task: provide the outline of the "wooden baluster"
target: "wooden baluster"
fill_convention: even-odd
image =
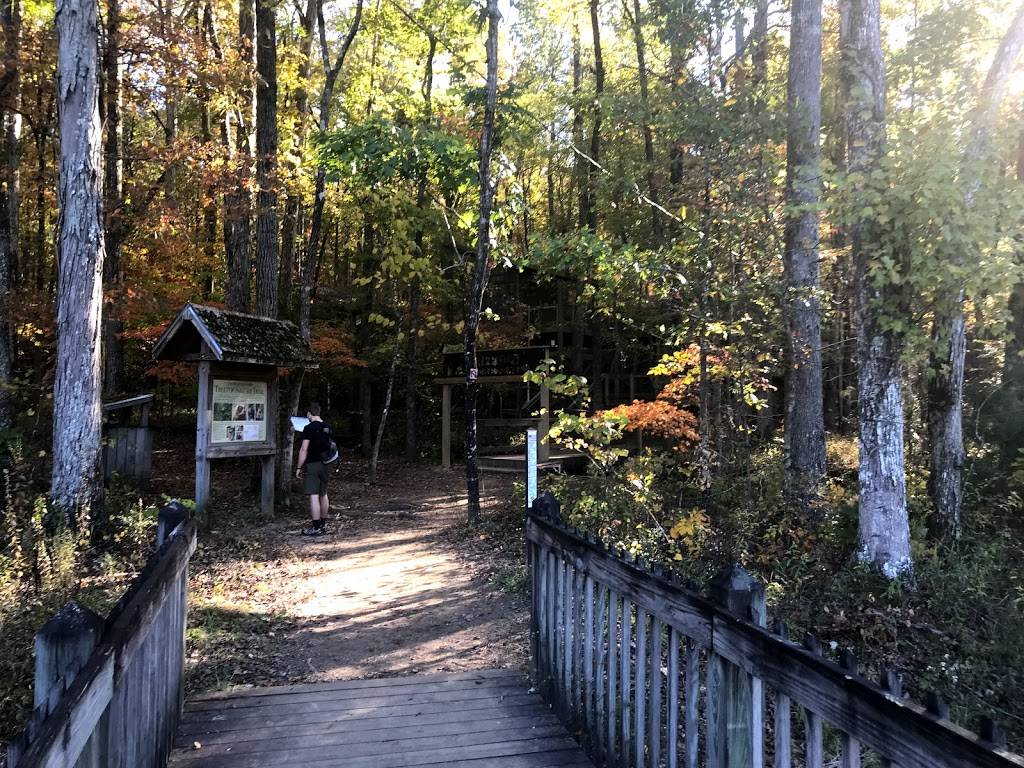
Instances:
[[[619,712],[620,716],[622,736],[621,753],[621,765],[628,765],[632,742],[631,721],[632,711],[631,700],[632,678],[632,606],[628,598],[624,596],[622,600],[622,608],[621,623],[622,639],[620,647],[620,681],[621,687]]]
[[[611,642],[611,638],[607,631],[607,602],[610,597],[609,590],[597,583],[597,599],[595,624],[596,646],[596,670],[594,684],[595,702],[593,724],[591,728],[591,734],[598,761],[607,751],[604,741],[604,737],[606,730],[604,701],[607,657],[607,646]]]
[[[647,737],[645,732],[646,724],[647,686],[646,682],[648,661],[647,654],[647,632],[648,616],[646,612],[638,606],[637,610],[636,627],[635,699],[634,746],[634,768],[644,768]]]
[[[534,583],[536,592],[534,604],[536,626],[535,630],[536,634],[534,662],[537,687],[541,690],[546,690],[547,672],[546,656],[547,652],[547,615],[546,606],[549,598],[547,592],[547,550],[538,544],[534,549],[533,560]]]
[[[881,688],[892,697],[898,700],[903,698],[903,689],[901,680],[897,673],[891,670],[886,670],[881,674],[880,681]],[[897,764],[892,762],[883,755],[881,759],[881,765],[885,768],[900,768]]]
[[[791,702],[790,697],[781,691],[777,689],[775,703],[774,728],[774,768],[791,768],[792,764],[791,713]],[[788,639],[788,631],[784,622],[780,619],[775,626],[777,634],[784,639]]]
[[[709,659],[706,702],[707,722],[707,768],[763,768],[763,686],[744,671],[713,653]],[[755,578],[738,566],[732,566],[721,573],[712,581],[712,595],[719,605],[734,615],[746,619],[764,616],[764,588]]]
[[[804,707],[805,723],[805,764],[806,768],[822,768],[824,763],[823,744],[823,725],[821,716]],[[808,634],[805,639],[805,647],[814,654],[820,656],[822,652],[820,642],[814,635]]]
[[[559,561],[557,555],[553,552],[549,552],[548,559],[548,577],[550,600],[550,605],[548,610],[549,628],[549,644],[548,657],[549,689],[551,693],[549,700],[556,707],[559,699],[558,648],[558,637],[560,617],[559,613],[560,595],[558,579]]]
[[[575,710],[575,701],[573,696],[575,645],[575,606],[573,602],[574,594],[575,570],[571,564],[566,563],[566,594],[565,617],[565,638],[563,666],[563,691],[565,698],[565,710],[566,717],[569,721],[573,721]]]
[[[652,616],[651,621],[651,645],[648,720],[648,743],[650,753],[649,757],[652,768],[659,768],[661,760],[662,722],[662,679],[663,623],[656,618]]]
[[[618,608],[620,604],[620,599],[614,591],[609,588],[608,601],[608,620],[607,624],[608,644],[606,718],[607,735],[606,739],[607,755],[607,762],[609,766],[614,765],[620,753],[617,747],[617,726],[619,715],[617,704],[619,699],[618,686],[618,665],[619,653]]]
[[[859,740],[843,732],[841,739],[841,768],[861,768],[861,748]],[[853,678],[858,677],[858,665],[855,655],[847,648],[842,654],[840,661],[842,668]]]
[[[700,718],[699,703],[700,681],[700,649],[693,640],[687,639],[686,645],[685,684],[685,750],[686,768],[699,768],[700,745],[699,724]]]
[[[678,768],[679,712],[680,701],[679,694],[679,682],[680,674],[679,663],[680,649],[679,634],[675,628],[669,627],[668,631],[667,688],[667,727],[666,740],[667,762],[668,768]]]
[[[582,683],[584,631],[585,610],[583,604],[584,587],[583,589],[584,573],[575,569],[573,596],[574,641],[573,654],[572,683],[572,700],[574,704],[576,723],[582,727],[583,723],[583,687]]]
[[[555,627],[556,635],[555,662],[555,687],[557,694],[558,709],[564,721],[568,716],[566,686],[567,678],[565,658],[567,653],[566,644],[567,633],[566,614],[566,598],[567,594],[566,583],[566,562],[561,559],[560,555],[556,555],[555,569],[558,596],[556,610],[556,623]]]
[[[583,723],[587,729],[587,733],[592,735],[594,726],[593,707],[594,679],[594,656],[595,652],[594,633],[594,601],[595,597],[594,582],[590,574],[586,574],[584,586],[584,620],[582,649],[583,653],[583,695],[581,717]]]

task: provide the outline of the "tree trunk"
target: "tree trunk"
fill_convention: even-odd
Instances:
[[[418,274],[413,277],[410,289],[409,320],[406,355],[406,414],[405,457],[407,462],[411,463],[417,460],[418,370],[417,352],[419,329],[419,315],[421,292],[421,281]],[[428,52],[426,60],[423,83],[424,107],[422,123],[424,130],[428,130],[432,123],[432,95],[434,76],[434,62],[437,46],[437,38],[431,33],[428,42]],[[425,213],[427,198],[427,172],[425,168],[418,179],[416,204],[422,221]],[[423,258],[424,228],[422,223],[416,226],[415,243],[417,256]]]
[[[1012,337],[1007,341],[1004,356],[1004,370],[1003,375],[1004,383],[1013,388],[1015,395],[1019,398],[1024,391],[1024,281],[1019,281],[1014,287],[1010,295],[1008,308],[1010,314],[1009,329]],[[1024,120],[1020,122],[1017,146],[1016,178],[1019,187],[1024,186]],[[1024,258],[1024,237],[1017,237],[1017,260],[1019,266]],[[1018,119],[1024,118],[1024,108],[1022,112]]]
[[[120,293],[124,278],[121,259],[124,206],[123,186],[122,72],[120,64],[121,32],[121,15],[120,0],[108,0],[106,24],[106,46],[103,52],[103,63],[105,122],[104,191],[105,207],[105,247],[104,276],[105,308],[103,349],[104,359],[104,392],[112,394],[121,391],[124,371],[121,335],[123,324],[118,308],[123,303]]]
[[[57,86],[59,110],[60,162],[58,193],[60,216],[57,298],[57,351],[54,390],[52,501],[68,514],[87,514],[100,494],[99,469],[101,438],[101,355],[100,351],[104,241],[102,222],[102,137],[98,95],[98,11],[95,0],[59,0],[56,10],[58,49]]]
[[[384,401],[376,435],[373,444],[368,470],[368,482],[374,484],[377,480],[377,471],[380,449],[382,444],[391,402],[397,367],[400,355],[398,343],[390,365],[386,388]]]
[[[896,578],[912,571],[903,442],[902,364],[903,336],[883,326],[878,313],[880,304],[891,306],[898,298],[889,287],[880,286],[871,279],[870,263],[875,253],[877,234],[872,219],[863,219],[854,223],[851,231],[857,298],[858,330],[857,334],[860,455],[859,460],[859,559],[878,567],[888,578]],[[850,173],[868,177],[878,167],[885,144],[885,76],[881,42],[879,0],[850,0],[850,38],[843,52],[843,75],[849,79],[848,161]]]
[[[573,144],[578,150],[575,156],[574,170],[576,177],[578,200],[578,227],[581,231],[586,228],[591,217],[590,213],[589,172],[590,164],[587,159],[580,154],[579,148],[584,144],[584,112],[581,100],[582,80],[582,70],[581,47],[578,26],[573,26],[573,52],[572,59],[573,81],[572,93],[573,123]]]
[[[933,348],[942,349],[941,354],[931,353],[927,405],[931,453],[929,486],[934,512],[930,527],[933,538],[947,542],[958,539],[961,532],[962,485],[961,472],[965,457],[962,426],[963,388],[966,348],[966,326],[963,310],[966,288],[962,283],[955,287],[937,312],[932,334]],[[961,176],[963,209],[971,209],[983,181],[983,165],[989,156],[992,137],[1009,80],[1024,46],[1024,6],[1021,6],[1000,45],[981,90],[971,121],[968,144],[965,148]],[[965,267],[968,254],[959,251],[950,255],[952,264],[960,271]]]
[[[486,285],[491,248],[490,233],[491,216],[495,192],[495,184],[491,176],[491,158],[493,146],[497,93],[498,39],[499,18],[498,0],[487,0],[488,30],[486,44],[487,71],[485,89],[485,107],[479,147],[480,204],[476,249],[472,279],[466,307],[464,367],[466,374],[466,384],[464,418],[465,424],[465,458],[468,504],[468,520],[472,524],[479,520],[480,513],[479,470],[476,413],[478,391],[476,338]]]
[[[257,69],[256,110],[257,180],[256,251],[256,315],[274,318],[278,317],[278,276],[279,254],[277,170],[278,162],[277,94],[276,25],[276,0],[256,0],[256,49]]]
[[[0,14],[5,44],[5,65],[13,74],[0,97],[5,106],[0,113],[3,146],[4,176],[0,185],[0,429],[8,429],[14,425],[14,409],[12,387],[15,352],[14,322],[10,311],[17,280],[20,225],[19,218],[20,104],[21,100],[19,70],[20,66],[21,14],[21,0],[4,0]]]
[[[662,224],[661,215],[656,206],[659,200],[656,178],[656,170],[649,90],[648,75],[646,64],[646,47],[643,35],[641,9],[639,0],[633,0],[632,24],[636,51],[641,102],[643,113],[642,130],[647,177],[648,195],[655,205],[651,205],[651,214],[652,232],[655,242],[660,242],[662,238]]]
[[[254,84],[248,79],[240,87],[240,101],[236,117],[236,134],[234,138],[235,164],[239,172],[235,190],[225,195],[223,224],[227,266],[226,287],[226,298],[229,309],[240,312],[248,312],[250,308],[252,277],[252,154],[251,134],[254,123]],[[249,74],[255,70],[255,17],[253,0],[239,0],[239,60],[248,66]],[[225,125],[224,139],[230,153],[232,147],[232,138]]]
[[[825,442],[821,348],[821,326],[818,207],[821,187],[821,154],[820,150],[822,51],[822,0],[793,0],[787,103],[787,200],[790,211],[786,219],[784,266],[787,293],[786,304],[788,355],[785,384],[785,458],[787,495],[800,508],[807,512],[825,473]]]
[[[601,130],[603,113],[601,101],[604,95],[605,83],[605,73],[600,32],[599,9],[599,0],[590,0],[590,15],[594,50],[595,96],[593,104],[593,121],[590,146],[590,155],[592,162],[587,164],[588,182],[587,186],[588,200],[587,211],[588,215],[587,224],[591,230],[596,232],[597,224],[596,201],[596,181],[599,171],[597,165],[600,161]]]

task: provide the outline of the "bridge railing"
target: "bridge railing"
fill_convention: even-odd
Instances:
[[[24,733],[8,747],[8,768],[159,768],[166,764],[182,707],[188,564],[196,545],[196,528],[184,507],[174,502],[160,510],[156,552],[105,620],[76,602],[69,603],[43,626],[36,636],[35,709]]]
[[[1005,750],[1005,736],[991,720],[982,720],[978,736],[950,722],[948,707],[934,695],[924,708],[903,696],[898,677],[890,672],[879,687],[860,676],[855,658],[846,652],[838,664],[825,658],[818,640],[809,635],[801,646],[789,640],[780,622],[775,632],[767,630],[763,587],[742,569],[735,567],[715,580],[711,600],[565,526],[556,514],[542,514],[539,501],[527,518],[527,542],[532,581],[532,654],[537,686],[570,730],[579,735],[597,765],[639,768],[757,768],[895,766],[902,768],[1005,768],[1024,765],[1024,758]]]

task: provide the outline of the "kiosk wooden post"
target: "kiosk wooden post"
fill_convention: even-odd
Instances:
[[[195,499],[197,516],[204,521],[210,496],[211,460],[233,457],[258,457],[261,465],[260,509],[265,516],[273,513],[278,439],[278,377],[280,368],[316,368],[313,353],[293,323],[190,304],[185,306],[160,338],[154,350],[154,358],[197,362],[198,366],[197,422],[195,460],[196,474]]]

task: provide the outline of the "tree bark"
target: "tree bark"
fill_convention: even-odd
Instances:
[[[95,0],[59,0],[56,10],[58,46],[57,88],[59,111],[60,153],[58,200],[60,215],[57,298],[57,352],[54,388],[53,457],[51,493],[54,503],[68,514],[88,513],[100,494],[99,467],[101,440],[101,332],[104,237],[102,222],[102,137],[98,93],[98,11]]]
[[[256,107],[257,183],[256,245],[256,315],[274,318],[278,317],[278,279],[279,257],[278,206],[278,152],[279,142],[277,120],[276,0],[256,0],[256,49],[257,71]]]
[[[787,102],[787,199],[789,210],[785,226],[784,270],[786,283],[787,361],[785,384],[785,460],[787,495],[801,509],[808,511],[825,473],[826,464],[821,347],[821,325],[818,206],[821,192],[821,150],[822,0],[793,0]]]
[[[0,97],[4,106],[0,114],[0,127],[2,131],[4,174],[0,188],[0,429],[8,429],[14,425],[13,380],[15,349],[14,323],[11,314],[12,301],[17,281],[20,226],[19,222],[20,194],[19,184],[20,140],[21,117],[20,112],[21,90],[20,78],[21,0],[3,0],[0,18],[5,44],[5,69],[12,73]]]
[[[927,402],[929,438],[931,447],[929,489],[934,509],[929,528],[933,538],[946,542],[958,540],[961,531],[962,483],[961,473],[965,458],[962,419],[966,341],[966,327],[963,307],[967,288],[961,282],[946,299],[936,315],[932,333],[933,348],[942,351],[931,353]],[[1024,6],[1021,6],[1003,38],[983,85],[971,119],[969,140],[964,152],[961,177],[963,208],[971,209],[983,181],[983,166],[991,150],[992,137],[1009,80],[1024,46]],[[961,270],[966,264],[967,254],[959,251],[951,255],[951,262]]]
[[[859,559],[878,568],[892,580],[912,571],[903,442],[902,363],[903,337],[895,331],[884,328],[878,306],[893,304],[892,288],[876,285],[869,272],[876,245],[876,225],[866,217],[853,224],[851,235],[857,297],[858,330],[857,334],[860,455],[859,460]],[[843,75],[849,79],[848,163],[850,172],[866,178],[878,167],[885,145],[885,76],[881,40],[879,0],[850,0],[850,36],[843,53]]]
[[[251,136],[254,123],[254,84],[248,79],[241,86],[234,141],[225,126],[224,139],[229,151],[235,150],[234,160],[238,171],[238,179],[234,191],[225,194],[223,224],[227,267],[226,298],[229,309],[240,312],[248,312],[250,308],[252,279],[252,160],[253,152]],[[255,14],[253,0],[239,0],[239,59],[248,66],[250,74],[255,70]]]
[[[468,504],[468,520],[472,525],[480,519],[479,469],[476,413],[478,390],[476,337],[486,285],[491,249],[490,233],[491,216],[495,193],[495,184],[491,174],[491,158],[493,146],[497,93],[498,47],[498,29],[500,17],[497,0],[487,0],[488,29],[486,43],[487,67],[485,89],[485,108],[479,146],[480,203],[476,250],[470,289],[467,299],[464,344],[464,363],[466,382],[464,419],[465,423],[465,458]]]

